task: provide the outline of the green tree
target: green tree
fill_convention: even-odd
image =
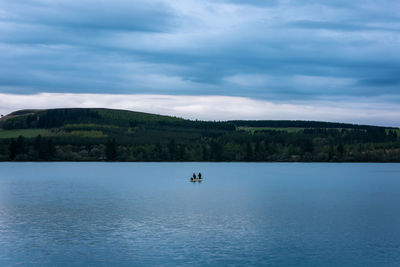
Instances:
[[[25,140],[23,136],[19,136],[17,139],[17,140],[12,139],[9,146],[9,157],[12,161],[13,160],[15,159],[17,155],[22,154],[26,152],[27,148],[25,144]]]
[[[253,151],[252,144],[248,141],[246,144],[246,149],[245,160],[248,161],[252,161],[253,159]]]
[[[52,139],[49,138],[46,143],[45,154],[47,159],[53,159],[56,153],[56,149],[54,144],[52,140]]]
[[[337,147],[337,149],[338,153],[342,156],[344,152],[344,146],[342,142],[340,142]]]
[[[211,148],[211,159],[217,161],[221,161],[223,159],[222,156],[223,151],[223,147],[221,143],[216,141],[212,141],[210,144]]]
[[[17,155],[17,142],[13,139],[12,139],[9,146],[9,158],[12,160],[14,160]]]
[[[209,149],[208,149],[206,144],[202,144],[201,148],[202,156],[202,160],[204,161],[208,161],[209,159]]]
[[[169,157],[170,160],[176,160],[177,158],[177,146],[174,139],[171,139],[168,145]]]
[[[117,146],[115,138],[111,138],[113,139],[109,139],[106,144],[106,156],[107,160],[111,161],[115,161],[117,158]]]
[[[307,138],[301,143],[301,147],[303,154],[308,153],[306,152],[312,153],[314,150],[314,146],[311,138]]]

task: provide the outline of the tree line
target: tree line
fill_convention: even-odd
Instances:
[[[14,138],[0,138],[0,161],[34,160],[90,161],[384,161],[400,162],[398,129],[363,125],[309,121],[275,121],[271,120],[249,121],[209,121],[189,120],[173,117],[137,112],[103,109],[90,109],[78,108],[71,109],[27,110],[17,111],[0,120],[0,129],[12,131],[19,129],[46,129],[52,137],[37,136],[33,138],[20,137]]]
[[[43,137],[39,135],[34,138],[25,138],[21,136],[17,138],[0,140],[0,160],[19,160],[28,161],[42,160],[83,161],[257,161],[261,162],[270,161],[313,161],[330,162],[355,161],[368,162],[372,161],[387,162],[400,162],[400,142],[399,137],[395,131],[375,128],[365,130],[353,129],[318,129],[305,129],[299,132],[293,132],[273,130],[260,130],[253,133],[246,131],[223,131],[212,134],[201,134],[184,138],[185,133],[172,132],[157,135],[144,129],[135,136],[122,138],[108,134],[108,138],[81,138],[74,136],[66,138],[60,137]],[[145,139],[138,138],[143,135],[149,137]]]

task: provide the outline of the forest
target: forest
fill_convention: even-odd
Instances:
[[[283,162],[400,162],[400,134],[399,128],[311,121],[289,121],[269,120],[247,121],[243,120],[227,121],[210,121],[188,120],[175,117],[121,110],[75,108],[75,109],[22,110],[0,118],[0,161],[182,161]]]

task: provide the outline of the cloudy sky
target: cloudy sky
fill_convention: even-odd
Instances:
[[[71,107],[99,107],[120,108],[203,119],[293,119],[322,120],[400,126],[400,0],[242,0],[145,0],[139,1],[129,0],[56,0],[0,0],[0,112],[4,114],[22,108]]]

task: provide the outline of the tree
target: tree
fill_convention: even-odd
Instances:
[[[208,161],[209,159],[209,150],[207,148],[206,144],[202,144],[201,148],[202,154],[202,160],[204,161]]]
[[[161,146],[160,142],[157,142],[154,148],[154,159],[152,159],[158,161],[163,160],[163,153],[162,144]]]
[[[177,157],[177,146],[174,139],[171,139],[168,145],[169,157],[170,160],[175,160]]]
[[[246,161],[250,161],[253,160],[253,149],[251,143],[248,141],[246,145],[246,150],[245,159]]]
[[[178,160],[185,160],[185,151],[186,153],[185,149],[185,146],[183,145],[179,145],[178,154]]]
[[[42,135],[39,135],[35,138],[34,143],[34,148],[36,151],[39,159],[43,159],[46,158],[46,150],[45,145],[41,136]]]
[[[222,159],[223,147],[221,143],[216,141],[212,141],[210,144],[211,150],[211,160],[221,161]]]
[[[9,146],[9,156],[11,160],[13,160],[15,159],[17,155],[25,153],[26,151],[25,143],[24,138],[23,136],[19,136],[17,139],[17,140],[12,139],[11,142]]]
[[[314,148],[313,144],[312,139],[308,138],[306,139],[301,143],[301,147],[303,154],[308,153],[306,152],[312,153],[314,149]]]
[[[52,139],[49,138],[46,143],[46,148],[45,157],[49,159],[53,158],[55,156],[56,150],[54,143],[53,143]]]
[[[115,161],[117,157],[117,147],[115,138],[112,139],[107,141],[106,146],[106,156],[107,160],[111,161]]]
[[[39,135],[35,138],[34,143],[34,149],[36,152],[38,156],[38,159],[53,159],[56,153],[56,149],[54,143],[50,138],[46,140],[46,139],[41,137],[41,135]]]
[[[255,145],[254,156],[256,161],[262,161],[263,159],[263,146],[261,142],[262,141],[257,141]]]
[[[9,148],[9,158],[12,160],[14,160],[17,154],[17,142],[13,139],[12,138]]]
[[[340,142],[337,147],[337,150],[340,155],[343,155],[344,151],[344,146],[342,142]]]

